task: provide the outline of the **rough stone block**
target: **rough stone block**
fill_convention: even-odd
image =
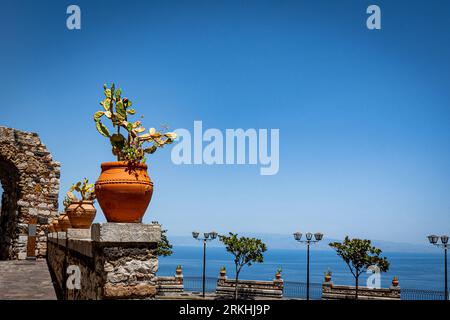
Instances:
[[[92,225],[91,230],[91,236],[93,241],[111,243],[156,243],[160,241],[161,235],[161,230],[160,225],[154,224],[126,223],[105,223],[99,224],[97,223]]]
[[[58,234],[58,244],[62,246],[66,246],[66,232],[60,232],[56,233]]]
[[[27,252],[19,252],[18,255],[18,259],[21,260],[25,260],[27,256],[26,253]]]
[[[153,284],[145,283],[141,283],[134,285],[125,285],[121,284],[117,285],[113,285],[107,282],[104,287],[104,297],[108,299],[118,299],[122,298],[126,299],[135,298],[153,298],[156,294],[156,286]]]
[[[57,232],[57,238],[60,239],[66,239],[66,232]]]
[[[70,239],[91,239],[91,230],[89,229],[80,229],[68,228],[67,231],[67,238]]]

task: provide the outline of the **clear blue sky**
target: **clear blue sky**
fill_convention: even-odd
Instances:
[[[150,174],[155,184],[154,197],[145,217],[145,221],[159,220],[174,235],[186,234],[196,228],[200,231],[282,233],[291,234],[294,230],[322,232],[337,239],[346,235],[397,241],[423,242],[427,233],[450,233],[450,1],[101,1],[3,1],[0,28],[0,91],[3,102],[0,108],[0,125],[37,132],[62,167],[60,200],[73,181],[86,177],[94,180],[99,176],[101,162],[113,160],[108,142],[96,132],[91,116],[99,107],[103,83],[115,81],[133,101],[138,113],[145,115],[144,124],[148,127],[167,123],[173,128],[192,128],[194,120],[202,120],[204,128],[280,128],[280,172],[274,176],[260,176],[257,166],[177,166],[171,163],[169,149],[160,150],[148,160]],[[365,26],[367,6],[375,3],[382,9],[382,31],[369,31]],[[66,27],[66,7],[78,3],[82,12],[82,30],[70,32]],[[97,221],[104,221],[103,215],[98,212]]]

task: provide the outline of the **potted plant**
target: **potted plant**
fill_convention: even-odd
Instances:
[[[280,266],[277,270],[276,274],[275,275],[275,279],[279,280],[280,278],[281,280],[281,275],[282,269]]]
[[[146,132],[140,121],[130,121],[127,116],[135,114],[135,110],[131,108],[132,102],[127,98],[122,98],[121,88],[116,90],[113,82],[110,88],[104,85],[105,99],[99,103],[104,107],[102,111],[97,111],[94,115],[94,119],[98,132],[109,140],[112,148],[112,153],[117,157],[117,161],[102,163],[100,176],[95,184],[95,193],[100,206],[108,222],[140,222],[150,202],[153,192],[153,184],[147,172],[147,166],[145,162],[145,154],[152,154],[159,148],[174,141],[176,134],[171,132],[157,131],[153,128]],[[102,118],[110,122],[113,129],[112,133],[103,122]]]
[[[176,271],[176,275],[181,275],[182,273],[182,269],[181,265],[177,265]]]
[[[53,219],[52,224],[55,231],[53,232],[59,232],[61,231],[60,227],[58,223],[58,217],[57,217]]]
[[[89,184],[88,178],[84,178],[83,182],[78,182],[72,185],[68,192],[65,201],[64,199],[65,211],[70,221],[72,228],[79,229],[89,229],[94,219],[96,214],[96,210],[93,204],[95,199],[94,184]],[[80,198],[77,198],[72,191],[76,191],[80,194]]]
[[[68,228],[72,228],[71,227],[70,221],[68,217],[65,213],[61,213],[58,218],[58,223],[59,229],[62,233],[63,232],[67,231]]]
[[[220,270],[220,277],[225,277],[226,275],[226,267],[224,266],[222,266]]]
[[[55,232],[54,225],[53,226],[53,221],[51,221],[48,225],[47,229],[48,233],[52,233]]]
[[[399,285],[399,281],[397,276],[394,276],[392,281],[392,285],[393,287],[397,287]]]
[[[324,279],[325,282],[329,282],[331,281],[332,271],[331,271],[328,269],[324,274],[325,278]]]

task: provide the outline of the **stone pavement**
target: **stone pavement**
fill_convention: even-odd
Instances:
[[[0,300],[55,300],[56,296],[47,265],[45,260],[30,261],[22,260],[12,260],[10,261],[0,261]]]

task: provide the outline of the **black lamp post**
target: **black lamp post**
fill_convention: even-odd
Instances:
[[[444,254],[445,274],[444,278],[445,284],[445,300],[449,299],[447,271],[447,251],[449,247],[449,246],[448,242],[449,238],[446,234],[440,237],[436,235],[431,235],[427,237],[429,238],[428,239],[431,244],[444,249]],[[441,240],[441,243],[438,243],[439,239]]]
[[[314,241],[313,238],[313,234],[311,233],[307,233],[306,236],[306,240],[301,240],[303,234],[299,232],[295,232],[293,235],[295,240],[301,243],[305,243],[307,246],[307,300],[309,300],[310,274],[310,245],[311,243],[315,243],[321,241],[323,237],[323,233],[315,233],[314,236]]]
[[[207,241],[211,241],[217,238],[217,232],[212,231],[214,232],[205,233],[203,234],[204,238],[199,238],[199,232],[194,231],[192,234],[193,238],[200,241],[203,241],[203,282],[203,297],[205,297],[205,290],[206,270],[206,245]]]

